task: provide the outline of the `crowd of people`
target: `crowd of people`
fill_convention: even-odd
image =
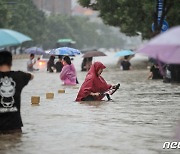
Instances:
[[[21,118],[20,110],[21,102],[21,94],[22,90],[34,76],[30,73],[26,73],[21,71],[15,71],[11,70],[12,64],[12,54],[7,51],[2,51],[0,54],[0,102],[1,100],[0,107],[0,134],[13,133],[22,132],[21,127],[23,126]],[[77,96],[76,101],[89,101],[102,100],[105,95],[103,94],[108,90],[116,87],[106,83],[101,74],[106,67],[100,62],[95,62],[91,67],[88,72],[86,78],[79,91]],[[64,82],[65,85],[75,85],[78,83],[77,80],[76,71],[74,66],[71,62],[70,57],[67,56],[58,58],[61,59],[57,62],[61,62],[63,65],[61,69],[60,75],[60,79]],[[29,60],[27,64],[27,70],[31,72],[35,70],[33,66],[35,63],[33,54],[31,54]],[[55,57],[51,56],[48,62],[47,68],[52,70],[57,66],[53,64],[54,58]]]
[[[1,51],[0,54],[0,134],[18,132],[22,132],[21,127],[23,126],[21,118],[20,110],[21,102],[21,92],[26,85],[27,85],[29,81],[33,79],[33,74],[20,71],[15,71],[11,70],[12,64],[12,54],[7,51]],[[106,67],[100,62],[96,62],[92,64],[92,58],[90,59],[86,59],[86,64],[85,70],[88,71],[85,80],[81,86],[76,98],[76,101],[100,101],[105,97],[105,93],[109,90],[115,89],[117,87],[114,85],[108,84],[101,75],[103,71]],[[55,56],[51,55],[49,59],[47,66],[47,71],[51,73],[54,72],[58,72],[60,73],[59,77],[65,85],[69,85],[73,86],[78,84],[76,70],[69,56],[58,56],[59,60],[55,63]],[[165,82],[177,81],[180,82],[180,70],[179,72],[180,65],[165,65],[159,64],[154,62],[150,70],[150,75],[149,73],[148,79],[152,78],[153,79],[164,79]],[[27,71],[29,72],[38,71],[33,67],[36,62],[33,54],[31,54],[29,59],[27,63]],[[131,70],[131,65],[129,61],[128,56],[125,56],[123,60],[121,61],[121,65],[123,70]]]
[[[174,82],[179,83],[180,81],[180,65],[176,64],[165,64],[161,62],[157,61],[153,59],[149,60],[151,61],[152,65],[150,69],[150,73],[149,74],[148,79],[152,79],[154,80],[158,79],[162,79],[164,83],[172,83]]]

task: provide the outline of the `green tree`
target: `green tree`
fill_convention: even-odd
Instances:
[[[10,12],[8,10],[9,5],[6,0],[0,0],[0,28],[4,28],[9,25],[8,24],[8,23],[11,17],[10,16]]]
[[[55,15],[46,16],[42,11],[38,10],[31,0],[13,0],[14,4],[9,4],[10,0],[0,0],[0,28],[7,28],[15,30],[25,34],[29,36],[33,39],[35,45],[42,45],[46,49],[51,48],[55,48],[56,43],[58,39],[63,38],[71,38],[77,42],[77,48],[92,47],[122,47],[124,42],[125,41],[121,38],[108,27],[101,23],[102,24],[90,22],[88,18],[84,17],[75,16]]]
[[[44,14],[42,11],[38,10],[36,6],[34,5],[32,0],[16,0],[16,3],[11,11],[11,16],[12,16],[7,27],[14,30],[21,32],[33,38],[33,41],[36,43],[42,43],[44,38],[45,24],[46,19]]]
[[[180,9],[179,11],[180,5],[179,0],[164,0],[164,5],[162,18],[159,26],[157,26],[157,10],[156,5],[158,0],[151,1],[147,0],[105,0],[107,1],[101,0],[96,0],[91,3],[91,0],[79,0],[79,3],[84,7],[93,8],[91,9],[97,10],[99,11],[99,15],[103,20],[106,24],[112,25],[118,27],[120,27],[121,31],[122,32],[129,36],[133,36],[137,35],[137,32],[141,32],[143,37],[144,38],[148,38],[152,36],[151,26],[154,21],[155,25],[155,33],[159,33],[162,26],[162,22],[166,15],[166,18],[170,26],[174,26],[179,24],[180,22]]]
[[[52,15],[46,18],[46,23],[45,38],[43,43],[43,47],[47,49],[48,48],[55,48],[56,43],[58,39],[63,38],[73,38],[71,39],[75,38],[73,36],[72,28],[67,21],[67,17],[66,16],[56,15]]]
[[[88,18],[76,16],[53,15],[52,15],[48,17],[47,18],[46,25],[45,38],[43,43],[43,47],[47,49],[48,48],[54,48],[57,40],[59,39],[66,38],[70,38],[76,41],[77,43],[76,47],[78,48],[91,47],[122,47],[124,42],[123,38],[118,37],[116,33],[112,32],[112,31],[109,27],[104,25],[105,24],[100,24],[92,22],[90,22]]]
[[[45,36],[44,34],[45,28],[45,24],[46,20],[45,16],[43,12],[37,9],[32,0],[0,0],[0,27],[3,28],[7,28],[15,30],[25,34],[33,38],[34,44],[42,44]]]

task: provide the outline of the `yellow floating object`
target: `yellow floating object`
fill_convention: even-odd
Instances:
[[[54,97],[54,93],[46,93],[46,99],[53,99]]]
[[[40,103],[40,97],[38,96],[32,96],[31,98],[31,102],[32,104],[36,104],[36,105]]]
[[[65,93],[65,90],[61,89],[63,90],[58,90],[58,93]]]
[[[73,87],[73,89],[79,89],[79,87]]]

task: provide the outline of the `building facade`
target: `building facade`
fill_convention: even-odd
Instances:
[[[71,15],[71,0],[33,0],[34,4],[41,10],[42,10],[46,12],[57,14],[64,14]]]

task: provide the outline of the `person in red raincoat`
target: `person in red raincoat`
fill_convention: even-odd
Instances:
[[[101,74],[106,67],[100,62],[95,62],[91,67],[87,74],[84,82],[81,87],[76,99],[76,101],[97,101],[101,100],[104,96],[105,95],[100,95],[110,89],[113,86],[111,85],[106,83],[106,82],[101,75]]]

